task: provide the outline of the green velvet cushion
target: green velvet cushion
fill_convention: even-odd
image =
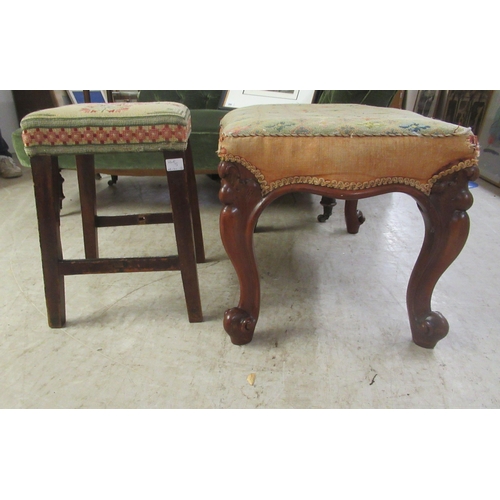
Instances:
[[[141,90],[138,99],[140,102],[163,101],[178,102],[183,104],[192,110],[197,109],[217,109],[219,104],[223,90]]]
[[[191,110],[192,128],[190,140],[193,156],[195,171],[201,173],[217,174],[219,160],[216,153],[218,146],[218,140],[220,121],[228,111],[217,109],[223,90],[141,90],[138,98],[139,102],[162,101],[180,102]]]
[[[361,104],[384,107],[388,107],[391,103],[397,91],[395,90],[325,90],[320,97],[319,102],[321,104]]]
[[[192,129],[192,134],[200,134],[213,133],[218,135],[220,127],[220,120],[227,114],[227,110],[203,109],[191,109]]]

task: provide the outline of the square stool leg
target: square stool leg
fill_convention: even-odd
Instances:
[[[188,141],[188,147],[186,151],[186,171],[189,199],[191,208],[194,238],[196,253],[196,262],[203,263],[206,261],[203,241],[201,219],[200,215],[198,193],[196,183],[196,178],[194,170],[194,165],[192,155],[192,150]]]
[[[64,270],[73,265],[63,260],[63,256],[60,232],[60,197],[61,181],[57,157],[43,156],[35,156],[31,159],[40,242],[45,295],[49,326],[56,328],[63,327],[66,321],[65,306]],[[178,268],[181,272],[189,322],[202,322],[203,318],[196,262],[205,260],[200,218],[197,196],[193,199],[196,189],[194,174],[189,175],[190,167],[189,160],[184,153],[174,152],[165,152],[164,157],[169,159],[181,157],[187,168],[179,171],[167,171],[167,176],[172,208],[172,216],[178,251]],[[79,155],[77,159],[78,177],[86,259],[98,259],[97,219],[94,159],[92,155]],[[105,272],[112,272],[111,259],[105,259],[109,264],[105,266]],[[195,232],[193,218],[199,222]]]
[[[65,299],[64,276],[58,263],[63,259],[60,231],[60,193],[61,185],[57,157],[43,156],[33,156],[31,160],[38,224],[45,295],[49,326],[59,328],[64,326],[66,320],[65,315]]]
[[[173,159],[182,159],[183,165],[182,170],[173,170],[166,166],[167,179],[171,202],[172,214],[178,252],[179,263],[189,318],[189,322],[201,322],[203,319],[196,263],[197,256],[195,248],[195,237],[193,231],[193,213],[196,209],[192,210],[193,205],[190,196],[187,171],[190,167],[186,152],[170,152],[164,151],[164,158],[166,162]],[[198,238],[202,233],[198,231]]]
[[[80,201],[82,222],[85,256],[88,259],[96,259],[99,257],[98,244],[98,232],[96,224],[97,210],[97,201],[95,181],[94,155],[76,155],[76,159]]]
[[[203,321],[196,264],[205,260],[198,199],[189,141],[191,119],[189,109],[180,103],[156,102],[150,103],[73,105],[31,113],[22,120],[23,138],[26,152],[32,159],[34,184],[41,246],[45,293],[50,326],[61,327],[65,324],[64,276],[126,272],[181,271],[189,318],[190,322]],[[163,151],[165,159],[176,160],[167,172],[172,208],[170,212],[98,216],[97,209],[94,154],[105,153],[156,152]],[[174,223],[178,254],[168,256],[103,258],[98,255],[98,229],[108,227]],[[71,154],[76,156],[77,171],[83,231],[84,259],[63,259],[60,232],[60,214],[61,186],[57,158],[49,155]],[[90,129],[100,131],[89,133]]]

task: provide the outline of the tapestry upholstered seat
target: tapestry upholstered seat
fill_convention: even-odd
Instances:
[[[216,175],[218,160],[216,153],[220,119],[228,112],[217,109],[222,91],[199,90],[185,91],[168,91],[140,90],[138,97],[138,102],[179,102],[189,108],[191,115],[191,127],[190,141],[196,174],[205,174]],[[97,173],[112,175],[109,185],[115,184],[118,176],[164,176],[163,157],[158,151],[149,151],[140,153],[130,152],[123,154],[116,152],[105,154],[96,153],[94,159]],[[22,130],[18,129],[13,132],[12,137],[13,146],[19,161],[22,166],[29,168],[30,164],[29,158],[25,152],[21,136]],[[59,155],[59,168],[72,170],[76,169],[76,163],[74,155],[68,154]]]
[[[64,275],[142,271],[181,270],[189,320],[193,322],[202,321],[202,315],[196,264],[205,260],[196,185],[189,142],[191,127],[190,110],[180,103],[156,102],[151,103],[77,104],[33,112],[24,117],[21,123],[23,144],[31,163],[39,230],[45,291],[49,325],[53,327],[63,327],[65,321]],[[96,199],[94,154],[135,153],[159,152],[163,155],[171,202],[171,213],[106,216],[97,216]],[[150,224],[173,223],[179,255],[166,257],[99,258],[97,228],[104,227]],[[58,155],[75,155],[81,206],[85,259],[63,259],[60,231],[60,199],[62,195],[58,161]]]
[[[251,341],[260,310],[260,287],[253,247],[253,233],[260,214],[277,197],[295,191],[304,191],[356,203],[359,199],[395,191],[407,193],[415,199],[423,215],[425,224],[425,239],[408,286],[407,301],[409,318],[414,342],[421,346],[431,348],[448,333],[448,323],[444,317],[430,308],[432,292],[440,276],[461,251],[467,239],[469,223],[466,211],[473,205],[467,182],[477,177],[478,144],[470,129],[425,117],[408,111],[355,104],[282,105],[255,106],[233,110],[224,117],[221,123],[218,154],[220,158],[219,174],[223,180],[219,198],[225,205],[221,213],[221,237],[239,278],[240,286],[240,301],[238,306],[225,312],[224,325],[234,344],[244,344]],[[357,232],[359,221],[346,218],[349,232]]]

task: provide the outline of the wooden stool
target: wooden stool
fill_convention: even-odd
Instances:
[[[195,178],[189,144],[191,125],[189,109],[182,104],[166,102],[148,103],[80,104],[38,111],[27,115],[21,122],[23,143],[31,162],[40,240],[45,293],[49,325],[55,328],[64,326],[66,320],[64,275],[180,270],[186,299],[189,322],[203,321],[196,263],[205,261],[203,241]],[[161,213],[115,216],[97,216],[94,154],[103,153],[151,152],[160,150],[164,155],[171,203],[171,213]],[[173,223],[179,255],[165,257],[99,258],[97,229],[103,227],[161,223]],[[58,166],[58,155],[76,155],[77,170],[82,218],[85,259],[67,260],[63,258],[60,233],[60,211],[61,179]]]
[[[224,326],[234,344],[241,345],[251,341],[260,311],[260,285],[253,247],[253,235],[259,216],[268,205],[282,195],[296,191],[305,191],[332,198],[346,200],[346,221],[349,232],[357,232],[361,221],[357,215],[356,205],[358,199],[391,192],[405,192],[416,200],[425,221],[425,236],[422,248],[410,278],[407,293],[407,306],[413,341],[420,346],[432,349],[439,340],[445,337],[449,328],[447,321],[440,313],[431,310],[431,296],[438,279],[460,253],[468,237],[469,219],[466,212],[474,202],[468,188],[468,181],[477,178],[478,144],[470,129],[424,117],[418,114],[397,109],[345,104],[306,105],[282,104],[246,107],[231,111],[222,119],[218,154],[220,158],[219,173],[223,181],[219,196],[224,206],[220,216],[221,238],[235,269],[240,283],[240,298],[238,306],[224,312]]]

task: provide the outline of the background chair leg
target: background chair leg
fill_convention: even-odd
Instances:
[[[324,196],[321,199],[320,203],[323,207],[323,214],[318,215],[317,220],[322,223],[327,221],[332,214],[333,209],[337,204],[336,199]]]
[[[353,234],[357,234],[359,231],[359,227],[365,222],[365,218],[362,212],[357,210],[358,200],[346,200],[345,205],[345,220],[348,233]]]
[[[473,198],[468,188],[468,182],[477,178],[479,171],[477,167],[470,167],[440,179],[434,186],[430,196],[414,196],[423,215],[425,227],[425,235],[422,248],[411,275],[407,292],[407,302],[409,319],[414,342],[421,347],[432,348],[443,338],[447,335],[449,327],[447,321],[441,313],[431,310],[431,301],[434,288],[440,277],[460,253],[466,242],[469,230],[469,218],[466,211],[472,206]]]
[[[60,200],[59,207],[62,211],[63,201],[65,198],[63,187],[64,179],[61,173],[62,171],[62,169],[58,169],[59,172],[60,188],[59,196]]]
[[[64,276],[59,269],[59,263],[63,258],[60,234],[60,194],[61,184],[57,158],[46,156],[36,156],[31,158],[31,162],[35,196],[41,252],[42,267],[47,311],[48,315],[48,323],[50,327],[57,328],[63,327],[66,321],[65,310],[65,297]]]

